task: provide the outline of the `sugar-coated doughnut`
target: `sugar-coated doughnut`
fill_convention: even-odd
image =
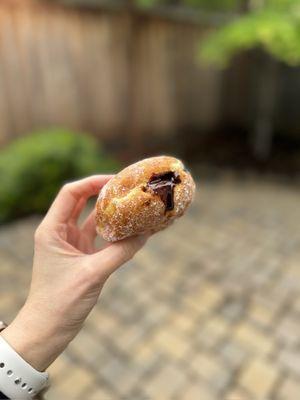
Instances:
[[[191,175],[184,167],[183,163],[174,157],[166,156],[160,156],[145,159],[127,167],[110,179],[100,192],[96,205],[96,220],[97,232],[107,241],[114,242],[138,234],[152,233],[165,228],[175,219],[182,216],[193,199],[195,188],[195,184]]]

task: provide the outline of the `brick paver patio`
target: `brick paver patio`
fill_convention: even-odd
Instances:
[[[82,332],[50,369],[53,385],[46,397],[50,400],[67,399],[109,400],[176,399],[180,400],[245,399],[299,400],[300,393],[300,190],[281,184],[262,183],[257,181],[238,182],[221,180],[214,182],[203,182],[199,189],[198,197],[188,215],[170,229],[152,238],[146,248],[129,264],[111,278],[104,290],[99,304],[88,319]],[[10,322],[24,300],[28,286],[32,255],[32,236],[39,219],[34,217],[0,228],[0,316]]]

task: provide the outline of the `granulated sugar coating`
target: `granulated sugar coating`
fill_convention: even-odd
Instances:
[[[99,195],[96,206],[96,216],[97,232],[106,240],[111,242],[123,239],[137,234],[152,233],[164,229],[175,219],[182,216],[193,199],[195,190],[195,184],[189,172],[185,170],[181,161],[175,158],[167,156],[161,156],[145,159],[129,166],[113,177],[102,189]],[[164,200],[172,195],[172,209],[168,209]],[[151,181],[155,181],[155,187],[150,185]]]

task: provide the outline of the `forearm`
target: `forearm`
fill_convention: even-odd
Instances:
[[[47,383],[47,373],[43,373],[49,366],[63,351],[80,330],[86,318],[96,303],[103,285],[111,274],[118,268],[133,257],[136,252],[145,244],[147,237],[132,237],[110,245],[98,251],[95,247],[96,230],[94,212],[91,212],[82,225],[78,225],[78,218],[88,198],[98,194],[101,188],[109,180],[111,176],[96,176],[67,184],[59,193],[42,222],[37,229],[35,235],[35,249],[30,294],[24,306],[9,327],[2,331],[0,343],[7,354],[7,363],[11,360],[18,370],[21,376],[24,371],[24,376],[31,385],[28,389],[27,397],[21,396],[17,398],[28,398],[31,392],[38,393]],[[15,393],[23,388],[19,384],[9,378],[9,374],[5,374],[5,381],[0,389],[11,397],[16,398]]]
[[[28,309],[26,304],[21,310],[14,320],[6,329],[2,331],[1,335],[14,350],[26,361],[34,368],[39,371],[45,371],[52,363],[63,351],[72,339],[70,334],[61,329],[56,322],[44,321],[35,313]]]

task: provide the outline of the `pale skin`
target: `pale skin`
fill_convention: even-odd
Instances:
[[[24,305],[14,320],[1,334],[4,339],[30,364],[37,370],[42,371],[46,370],[68,345],[81,329],[86,318],[93,308],[97,301],[104,284],[110,275],[131,258],[145,243],[148,237],[138,236],[123,240],[109,245],[100,250],[95,248],[96,229],[94,212],[93,211],[79,227],[78,219],[89,198],[96,195],[101,187],[112,177],[108,175],[97,175],[65,185],[58,194],[47,214],[37,229],[35,235],[35,247],[31,285],[28,297]]]

